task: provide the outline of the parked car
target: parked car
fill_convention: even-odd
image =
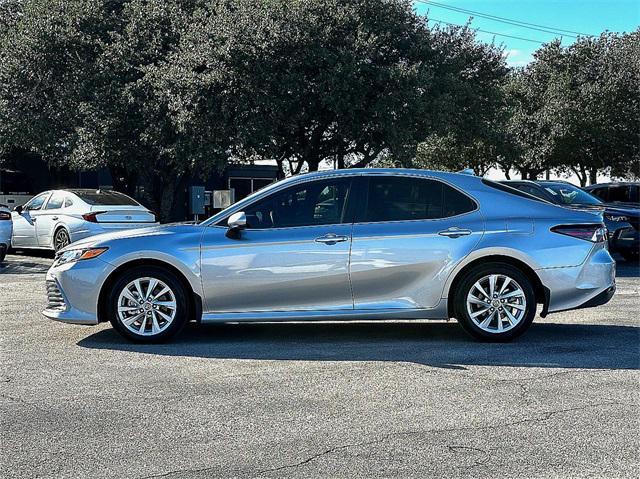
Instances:
[[[605,304],[615,292],[615,264],[607,249],[601,212],[573,211],[534,198],[515,189],[474,176],[418,170],[353,169],[322,172],[293,177],[268,186],[197,225],[172,225],[104,235],[75,243],[60,251],[47,275],[48,304],[43,314],[52,319],[75,324],[97,324],[108,320],[124,337],[141,342],[161,342],[178,333],[188,321],[215,322],[304,320],[443,319],[455,317],[468,333],[480,339],[503,341],[513,339],[527,330],[534,318],[537,304],[542,304],[542,317],[553,312]]]
[[[10,210],[5,206],[7,205],[0,204],[0,263],[3,261],[8,250],[11,245],[12,227],[12,221],[11,214]]]
[[[620,204],[629,205],[637,208],[640,207],[640,182],[611,182],[613,183],[596,184],[585,187],[584,190],[601,199],[604,203],[611,204]]]
[[[550,202],[572,208],[600,211],[604,212],[604,219],[608,232],[608,237],[610,250],[618,252],[628,261],[637,261],[640,250],[640,208],[631,204],[616,203],[606,204],[599,198],[567,182],[561,181],[537,181],[519,180],[517,181],[507,181],[503,183]]]
[[[16,207],[12,213],[13,223],[12,245],[16,248],[28,248],[51,249],[58,251],[73,242],[92,236],[104,233],[158,225],[153,213],[125,194],[109,190],[79,189],[46,191],[34,197],[23,206]]]

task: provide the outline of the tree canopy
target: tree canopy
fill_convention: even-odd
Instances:
[[[584,183],[600,171],[625,178],[638,171],[639,32],[582,38],[568,48],[556,41],[543,46],[527,68],[509,71],[501,46],[479,42],[470,27],[429,28],[407,0],[61,0],[8,0],[0,3],[0,154],[18,148],[36,153],[51,163],[79,169],[108,167],[117,188],[130,193],[141,186],[150,204],[165,218],[169,217],[178,191],[191,176],[205,176],[233,161],[271,160],[277,163],[282,175],[314,170],[329,162],[340,168],[381,163],[457,170],[472,166],[480,175],[492,167],[514,168],[525,177],[535,177],[545,170],[575,171]]]

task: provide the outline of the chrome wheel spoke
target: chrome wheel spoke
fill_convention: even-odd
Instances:
[[[479,325],[482,329],[488,328],[492,320],[495,315],[495,311],[492,313],[483,320]]]
[[[160,327],[155,313],[152,313],[152,334],[157,334],[159,331],[160,333]]]
[[[508,307],[511,307],[521,311],[524,311],[525,309],[526,308],[522,305],[515,303],[506,303],[507,308]]]
[[[488,302],[470,294],[468,298],[468,301],[474,304],[485,306],[486,306],[489,304]]]
[[[159,282],[155,278],[151,278],[149,281],[146,292],[145,296],[145,300],[148,300],[152,298],[152,294],[158,283]]]
[[[505,294],[501,295],[500,299],[506,299],[513,298],[524,297],[524,293],[519,288],[515,290]]]
[[[470,316],[473,318],[477,317],[482,314],[486,313],[491,309],[488,307],[482,310],[479,310],[471,314]]]
[[[496,275],[490,275],[489,278],[489,293],[490,297],[493,297],[495,293],[496,277]]]
[[[176,309],[176,302],[174,301],[154,301],[153,304],[159,306],[174,310]]]
[[[123,320],[123,322],[126,326],[130,326],[134,324],[137,320],[144,316],[142,313],[140,314],[131,316]]]
[[[505,279],[502,285],[498,294],[501,295],[512,280],[508,277],[505,277]]]
[[[483,288],[480,283],[481,282],[477,282],[474,284],[474,288],[478,289],[486,298],[490,298],[490,297]]]

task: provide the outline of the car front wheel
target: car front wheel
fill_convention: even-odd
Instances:
[[[151,343],[165,341],[177,334],[189,320],[189,306],[184,287],[175,275],[164,269],[154,266],[139,266],[129,270],[117,279],[109,294],[107,306],[108,317],[114,328],[125,337],[133,341]]]
[[[462,280],[457,290],[455,300],[455,307],[456,317],[463,328],[475,338],[487,341],[508,341],[521,335],[528,329],[532,322],[536,312],[536,303],[534,290],[530,280],[522,271],[512,265],[501,263],[490,263],[474,268],[468,272]]]

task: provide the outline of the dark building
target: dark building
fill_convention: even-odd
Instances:
[[[233,165],[218,173],[214,173],[205,181],[195,177],[186,181],[184,189],[178,195],[171,220],[178,221],[197,218],[202,219],[239,200],[277,180],[278,172],[276,165]],[[21,152],[17,152],[5,159],[4,166],[0,171],[0,195],[17,194],[27,194],[32,195],[51,189],[80,188],[112,188],[113,182],[108,169],[93,171],[72,171],[64,167],[53,167],[42,161],[38,155]],[[198,209],[199,214],[194,213],[190,199],[194,189],[204,192],[204,205]],[[144,198],[135,198],[144,203]]]

